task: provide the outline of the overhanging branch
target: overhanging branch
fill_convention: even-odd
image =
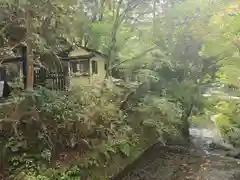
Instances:
[[[111,69],[112,69],[126,62],[130,61],[135,60],[142,57],[143,56],[144,56],[148,53],[157,48],[157,46],[153,47],[148,49],[136,56],[122,61],[112,66]]]

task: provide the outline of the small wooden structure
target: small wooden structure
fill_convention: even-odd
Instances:
[[[107,56],[104,54],[100,52],[93,49],[88,48],[81,46],[75,46],[69,54],[70,58],[72,59],[68,61],[69,63],[69,69],[71,80],[71,85],[90,86],[96,83],[97,82],[101,82],[106,78],[107,66]],[[71,58],[74,57],[79,57],[75,59]]]
[[[61,60],[60,61],[59,65],[55,67],[46,67],[35,64],[34,66],[33,75],[33,87],[41,86],[46,87],[52,90],[59,90],[63,91],[68,89],[70,84],[70,79],[73,66],[75,62],[78,63],[83,60],[87,60],[89,62],[91,61],[89,60],[95,56],[93,53],[85,55],[67,56],[57,57]],[[26,51],[26,47],[23,47],[21,51],[21,56],[0,58],[0,62],[1,61],[3,65],[6,64],[12,63],[19,64],[19,75],[21,72],[24,86],[24,89],[28,88],[27,87],[27,80],[28,72]],[[7,78],[6,69],[4,66],[0,67],[0,81],[7,81]]]
[[[10,81],[11,79],[7,73],[7,69],[8,65],[12,64],[16,66],[18,71],[20,72],[16,72],[20,75],[20,73],[25,74],[25,77],[26,75],[26,68],[25,59],[24,61],[25,57],[25,55],[23,51],[22,56],[8,57],[1,58],[0,56],[0,64],[1,62],[0,71],[0,81]],[[26,76],[25,78],[24,76],[23,78],[23,82],[25,85],[26,81]]]

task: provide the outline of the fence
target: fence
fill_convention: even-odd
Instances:
[[[39,86],[47,87],[48,88],[52,90],[59,90],[63,91],[68,89],[69,85],[68,72],[65,68],[64,70],[63,68],[52,71],[48,69],[41,67],[35,67],[34,70],[34,87]]]
[[[59,67],[53,67],[49,69],[35,65],[34,70],[33,78],[34,82],[33,86],[35,87],[40,86],[44,86],[52,90],[66,90],[68,89],[70,84],[69,75],[69,62],[73,60],[88,59],[89,59],[95,56],[95,55],[91,53],[92,54],[86,55],[82,55],[71,57],[60,57],[58,58],[62,61],[61,62]],[[21,56],[15,57],[0,58],[0,60],[3,64],[16,63],[20,63],[19,70],[19,76],[22,72],[22,78],[24,86],[24,90],[26,87],[26,83],[27,71],[28,67],[27,66],[27,62],[26,47],[22,47]],[[0,80],[4,80],[5,81],[7,80],[6,73],[6,68],[1,68],[0,66]]]
[[[33,80],[33,87],[42,86],[46,87],[52,90],[67,90],[69,86],[68,75],[68,69],[67,67],[61,68],[48,69],[34,65]],[[27,68],[26,47],[23,47],[21,56],[13,57],[8,57],[0,58],[0,63],[1,61],[2,66],[0,66],[0,81],[8,81],[9,83],[9,74],[6,72],[9,70],[7,70],[10,64],[14,64],[18,67],[17,70],[17,75],[15,72],[15,78],[18,76],[22,78],[23,85],[25,90],[26,86]],[[67,59],[71,60],[71,56]]]

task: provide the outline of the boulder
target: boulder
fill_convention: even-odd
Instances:
[[[238,151],[230,151],[226,153],[226,156],[235,158],[236,159],[240,159],[240,152]]]

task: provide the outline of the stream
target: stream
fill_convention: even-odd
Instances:
[[[233,146],[224,142],[223,137],[222,139],[216,129],[205,129],[191,128],[190,131],[191,138],[196,148],[200,148],[204,151],[206,159],[206,161],[208,164],[208,168],[200,168],[198,172],[196,172],[202,179],[207,180],[240,180],[240,165],[238,159],[231,157],[225,156],[229,152],[235,152],[238,150],[235,150]]]
[[[111,178],[111,180],[240,180],[240,164],[237,158],[230,157],[226,156],[227,152],[234,149],[231,145],[225,144],[223,140],[214,129],[210,129],[190,128],[191,141],[190,146],[183,145],[173,146],[164,146],[159,143],[154,145],[142,154],[137,160],[127,167],[115,177]]]

